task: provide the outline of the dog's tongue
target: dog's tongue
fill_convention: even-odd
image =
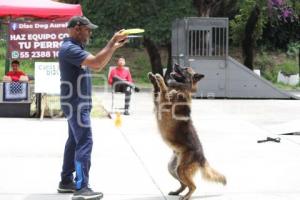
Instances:
[[[181,77],[181,74],[177,73],[179,72],[174,71],[173,70],[172,75],[178,76],[176,77]]]

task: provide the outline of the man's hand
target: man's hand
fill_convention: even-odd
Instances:
[[[116,49],[121,47],[128,41],[127,36],[128,38],[127,34],[123,34],[122,32],[126,29],[123,29],[115,33],[113,37],[112,36],[113,48],[115,48]]]
[[[22,82],[28,82],[29,81],[28,76],[21,75],[19,81]]]
[[[123,29],[114,34],[114,35],[105,47],[96,54],[96,56],[95,56],[91,54],[87,56],[87,57],[81,64],[89,67],[95,70],[100,70],[108,63],[112,56],[115,50],[123,46],[127,41],[127,35],[121,32],[125,30]]]
[[[3,82],[11,82],[12,80],[13,79],[9,76],[4,76],[3,78]]]

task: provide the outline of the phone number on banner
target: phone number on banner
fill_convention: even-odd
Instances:
[[[26,52],[28,51],[23,52],[13,51],[11,57],[14,59],[19,59],[36,58],[57,58],[58,56],[58,51],[36,51]]]

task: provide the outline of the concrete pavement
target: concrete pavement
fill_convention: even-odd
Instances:
[[[197,188],[192,199],[227,200],[298,200],[300,196],[300,136],[294,136],[278,135],[283,133],[300,132],[300,101],[294,100],[213,100],[201,99],[193,101],[192,110],[193,119],[208,160],[214,168],[226,175],[229,184],[224,187],[220,185],[203,181],[199,173],[196,178]],[[179,185],[168,173],[167,164],[171,154],[170,149],[163,143],[157,130],[153,112],[152,98],[150,93],[143,92],[134,94],[130,116],[122,116],[123,123],[121,128],[115,128],[113,120],[93,118],[92,123],[94,138],[94,145],[90,178],[90,183],[93,190],[104,192],[104,199],[111,200],[177,200],[179,197],[172,197],[167,195],[169,191],[176,189]],[[65,200],[70,199],[71,195],[61,195],[56,193],[61,167],[64,145],[67,135],[67,122],[63,119],[28,119],[0,118],[0,170],[1,174],[0,189],[0,200]],[[267,137],[281,137],[281,143],[267,142],[258,144],[256,141]],[[111,97],[109,93],[99,93],[99,98],[103,99],[104,105],[109,109]]]

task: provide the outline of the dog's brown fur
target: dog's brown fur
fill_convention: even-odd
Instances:
[[[168,166],[169,171],[172,176],[179,181],[181,185],[180,188],[175,191],[169,193],[169,195],[178,195],[188,186],[188,193],[181,198],[181,200],[188,200],[196,188],[193,178],[196,172],[200,169],[202,173],[202,178],[212,181],[219,182],[225,185],[226,183],[226,177],[215,170],[211,168],[204,155],[202,146],[190,117],[191,92],[196,91],[197,82],[205,76],[192,71],[192,68],[181,68],[177,65],[173,68],[181,69],[184,75],[184,82],[178,82],[174,79],[169,82],[167,87],[162,76],[158,74],[149,73],[148,76],[154,87],[154,97],[155,111],[159,130],[163,139],[170,147],[174,152]]]

